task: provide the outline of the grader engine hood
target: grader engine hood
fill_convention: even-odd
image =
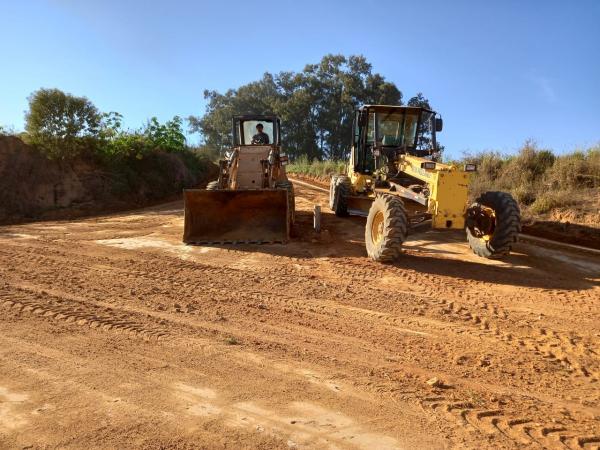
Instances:
[[[468,198],[468,189],[471,173],[452,166],[405,154],[400,160],[400,169],[407,174],[425,182],[430,190],[428,212],[432,214],[432,228],[440,228],[463,229],[465,224],[465,215]]]

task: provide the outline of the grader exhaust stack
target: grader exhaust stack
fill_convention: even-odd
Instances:
[[[294,199],[293,186],[287,179],[285,172],[286,157],[281,153],[280,143],[279,119],[274,116],[253,116],[234,116],[233,123],[234,146],[229,153],[229,158],[220,162],[220,171],[218,180],[209,183],[206,189],[190,189],[184,191],[184,208],[185,212],[183,241],[189,244],[286,243],[289,239],[290,231],[294,218]]]

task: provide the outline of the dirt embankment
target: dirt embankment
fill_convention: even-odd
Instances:
[[[15,137],[0,137],[0,223],[12,223],[25,220],[75,217],[103,211],[119,210],[147,205],[179,195],[182,188],[200,185],[208,174],[195,172],[186,165],[185,159],[178,155],[158,152],[148,155],[141,160],[108,163],[92,157],[81,157],[71,160],[49,160],[44,154]]]
[[[567,243],[585,246],[596,249],[600,249],[600,191],[594,196],[590,196],[584,203],[570,207],[556,208],[544,215],[539,217],[528,218],[524,221],[523,228],[523,232],[540,237],[561,241]]]

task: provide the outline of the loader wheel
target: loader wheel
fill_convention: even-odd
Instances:
[[[292,226],[295,222],[295,200],[294,189],[293,184],[288,180],[283,181],[279,181],[275,183],[275,188],[286,189],[288,192],[288,207],[290,214],[290,223]]]
[[[217,181],[212,181],[208,183],[206,187],[206,190],[218,190],[218,186],[219,182]]]
[[[339,217],[343,217],[348,215],[347,201],[346,198],[351,192],[351,183],[350,178],[344,175],[337,175],[332,177],[330,185],[330,193],[329,204],[332,211]]]
[[[468,241],[473,252],[479,256],[487,258],[499,258],[509,254],[513,243],[517,242],[519,234],[521,230],[520,211],[517,203],[509,193],[492,191],[483,193],[467,210],[466,231]]]
[[[374,200],[370,208],[365,229],[365,241],[367,252],[369,257],[376,261],[383,262],[391,262],[395,260],[400,256],[402,244],[406,240],[409,224],[407,214],[401,199],[395,196],[389,195],[378,195]]]

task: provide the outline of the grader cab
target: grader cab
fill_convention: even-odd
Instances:
[[[442,120],[435,111],[420,107],[365,105],[355,111],[351,152],[346,174],[333,176],[330,185],[330,206],[337,216],[346,216],[351,211],[366,213],[365,242],[368,255],[376,261],[388,262],[398,258],[411,225],[429,220],[433,229],[465,229],[470,248],[478,255],[489,258],[500,257],[508,254],[520,231],[520,212],[517,204],[510,194],[502,192],[485,192],[472,204],[468,205],[468,188],[472,174],[478,169],[474,164],[448,165],[438,161],[436,133],[442,131]]]

